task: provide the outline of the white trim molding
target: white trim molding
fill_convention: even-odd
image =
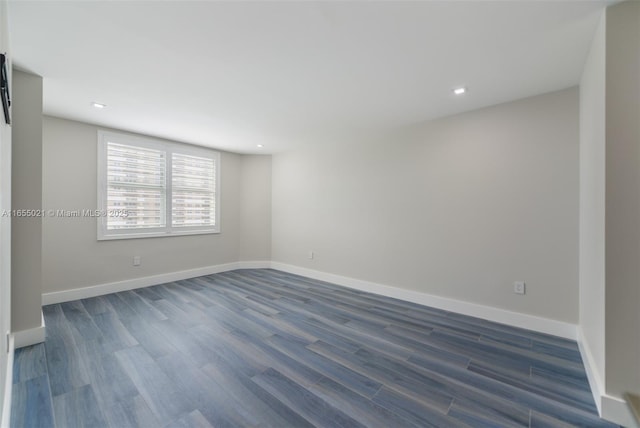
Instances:
[[[2,417],[0,421],[0,427],[9,427],[11,414],[12,400],[13,370],[15,347],[14,335],[10,334],[9,337],[9,345],[7,363],[6,375],[4,389],[4,397],[2,405]]]
[[[271,262],[271,268],[286,272],[332,283],[355,289],[419,304],[474,317],[557,336],[573,340],[577,340],[577,326],[569,323],[511,311],[503,309],[442,297],[411,290],[371,282],[300,267],[277,262]]]
[[[43,314],[41,314],[41,325],[37,327],[29,329],[13,332],[12,336],[14,337],[15,343],[15,349],[23,348],[24,347],[41,343],[45,341],[45,322]]]
[[[601,396],[601,411],[600,416],[604,419],[628,428],[640,428],[636,420],[628,403],[624,399],[605,394]]]
[[[270,268],[270,261],[252,261],[250,262],[235,262],[198,268],[131,279],[85,287],[42,294],[42,306],[81,299],[94,297],[117,292],[130,290],[176,281],[233,270],[242,269],[249,269]]]
[[[615,397],[607,394],[604,387],[604,381],[597,370],[593,356],[587,343],[583,331],[579,325],[577,328],[577,342],[589,383],[590,388],[600,417],[625,427],[634,428],[640,428],[634,417],[632,412],[628,404],[624,399]]]
[[[594,358],[586,342],[584,334],[581,327],[577,326],[577,342],[587,376],[590,388],[599,414],[602,415],[602,406],[601,397],[604,390],[603,384],[603,380],[596,369]]]

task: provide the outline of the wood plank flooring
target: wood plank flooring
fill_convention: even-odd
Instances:
[[[560,427],[573,426],[606,427],[614,426],[598,418],[576,342],[345,288],[273,270],[234,271],[93,298],[43,307],[47,328],[46,343],[18,350],[15,357],[12,426],[17,427],[319,427]]]

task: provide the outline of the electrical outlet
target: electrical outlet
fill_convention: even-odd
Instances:
[[[139,256],[134,256],[133,259],[133,266],[140,266],[141,264],[141,257]]]
[[[308,259],[314,259],[314,253],[313,251],[309,251],[308,254]]]
[[[524,295],[526,290],[526,285],[524,281],[515,281],[514,284],[514,293]]]

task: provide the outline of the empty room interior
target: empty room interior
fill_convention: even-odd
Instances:
[[[0,353],[0,427],[381,427],[640,427],[640,1],[366,1],[36,1],[0,0],[1,95],[0,132]]]

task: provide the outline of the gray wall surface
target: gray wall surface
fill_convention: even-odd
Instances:
[[[273,156],[272,259],[278,262],[572,323],[578,319],[578,90],[573,88],[433,121],[418,127],[361,144],[332,142]],[[512,293],[515,280],[527,281],[527,294],[523,296]],[[314,251],[315,259],[307,259],[308,251]]]
[[[606,212],[605,276],[606,284],[606,389],[610,395],[621,396],[626,392],[640,393],[640,1],[627,1],[608,8],[606,18],[606,196],[605,208]]]
[[[239,260],[244,261],[269,261],[271,257],[271,173],[271,156],[255,155],[242,155],[240,199],[240,219],[242,226],[240,231]]]
[[[241,156],[221,151],[221,234],[97,241],[95,218],[43,218],[43,293],[98,285],[123,280],[240,261],[242,253],[259,260],[269,260],[269,234],[265,232],[241,239],[241,230],[259,227],[258,223],[270,217],[270,205],[263,203],[247,203],[242,192],[255,196],[263,193],[270,180],[270,156],[258,158]],[[46,116],[44,120],[43,175],[43,208],[56,210],[96,209],[97,205],[97,126]],[[133,256],[141,256],[141,266],[133,266]]]
[[[40,210],[42,206],[42,83],[41,77],[14,70],[13,77],[12,135],[12,210]],[[34,328],[41,325],[42,261],[42,217],[19,217],[13,216],[12,221],[12,269],[12,332]]]

